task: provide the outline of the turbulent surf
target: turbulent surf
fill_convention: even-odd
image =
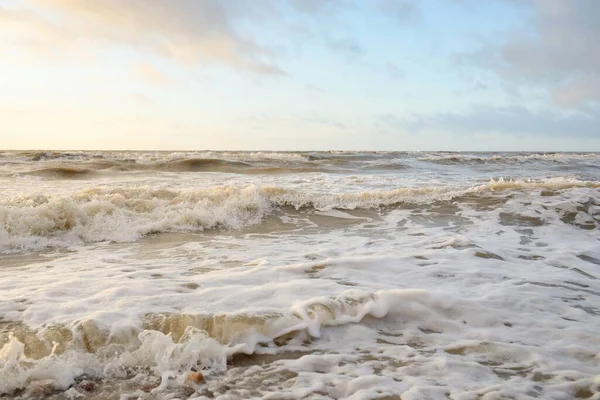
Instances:
[[[348,399],[595,398],[600,396],[600,196],[600,153],[296,152],[12,152],[0,153],[0,397],[97,398],[294,398]],[[193,371],[202,373],[204,383],[189,377]]]

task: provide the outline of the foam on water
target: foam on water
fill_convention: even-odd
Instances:
[[[600,229],[600,185],[592,170],[577,170],[569,177],[543,160],[526,161],[537,167],[521,171],[502,166],[495,176],[510,175],[513,179],[482,179],[490,164],[418,168],[417,154],[310,154],[288,162],[305,163],[309,156],[363,158],[357,171],[380,158],[393,157],[411,168],[364,174],[338,175],[325,174],[247,177],[173,172],[105,180],[95,176],[49,182],[20,175],[8,178],[0,199],[0,245],[5,254],[0,256],[0,394],[15,397],[81,398],[88,396],[111,398],[128,395],[145,398],[278,398],[365,399],[382,398],[425,399],[545,399],[600,398]],[[191,370],[201,370],[207,382],[198,386],[186,378]],[[88,160],[90,154],[48,155],[48,159]],[[184,158],[175,152],[147,162],[164,163]],[[44,162],[41,156],[20,154],[31,162]],[[80,382],[95,382],[91,395]],[[252,156],[240,154],[239,161],[247,163]]]
[[[201,189],[168,190],[145,187],[133,188],[95,188],[67,195],[48,195],[38,194],[5,198],[0,203],[0,251],[6,252],[72,245],[109,240],[119,242],[133,241],[151,233],[182,231],[200,231],[217,228],[226,229],[237,229],[261,222],[274,211],[290,207],[297,209],[309,207],[318,210],[349,209],[373,209],[397,205],[431,204],[436,202],[453,200],[465,196],[488,196],[500,191],[541,189],[554,190],[563,190],[571,188],[599,188],[600,183],[561,178],[552,178],[540,181],[526,180],[493,180],[486,184],[469,187],[444,186],[403,188],[377,191],[362,191],[354,193],[329,193],[300,191],[283,187],[239,186],[218,186]]]
[[[499,155],[494,153],[483,154],[483,153],[466,154],[456,153],[449,153],[435,154],[422,155],[418,160],[444,164],[479,164],[488,163],[493,164],[497,163],[502,164],[508,164],[531,163],[538,161],[565,163],[580,161],[596,162],[600,161],[600,155],[596,153],[539,153],[527,154],[507,153]]]
[[[514,280],[533,278],[537,271],[518,274],[514,266],[503,271],[511,283],[500,284],[487,277],[487,288],[465,280],[479,293],[468,300],[438,289],[434,291],[389,289],[371,293],[362,289],[336,290],[329,285],[307,286],[301,275],[318,272],[322,277],[345,275],[366,283],[393,286],[389,273],[409,259],[379,257],[331,260],[324,264],[307,263],[274,268],[260,267],[201,275],[210,285],[198,295],[206,299],[203,303],[180,294],[180,300],[170,299],[171,305],[186,311],[180,314],[147,315],[147,323],[126,325],[113,315],[93,314],[72,324],[72,339],[60,353],[57,340],[47,355],[37,353],[27,358],[23,344],[12,336],[0,354],[2,391],[9,393],[33,380],[51,380],[56,388],[66,389],[83,373],[106,379],[124,379],[141,370],[162,378],[155,392],[162,392],[185,385],[187,372],[192,368],[202,368],[212,388],[226,385],[241,397],[263,397],[273,390],[297,398],[309,395],[325,395],[331,398],[372,398],[384,393],[402,393],[410,398],[443,398],[449,391],[461,399],[489,393],[499,396],[535,397],[554,394],[563,399],[582,391],[598,392],[597,371],[600,343],[596,335],[593,316],[571,307],[558,299],[548,299],[545,291],[535,286],[518,286]],[[280,354],[294,351],[306,354],[297,359],[276,358],[272,364],[249,368],[227,367],[227,358],[237,353]],[[253,305],[254,310],[216,315],[188,314],[195,303],[214,310],[245,309],[240,299]],[[162,308],[157,304],[120,305],[132,309],[128,318],[145,309]],[[334,297],[314,297],[308,300],[297,300],[302,292],[339,293]],[[115,291],[112,301],[120,303],[126,298],[138,299],[133,293]],[[363,276],[373,275],[373,271],[363,271],[363,266],[379,267],[375,277],[363,280]],[[247,380],[270,380],[273,386],[265,387]],[[236,286],[236,299],[232,299],[230,289]],[[287,311],[273,306],[291,304]],[[260,292],[261,301],[247,292]],[[94,308],[92,301],[84,311],[88,313]],[[465,277],[483,272],[470,270]],[[109,294],[103,291],[102,297],[110,302]],[[81,349],[95,342],[96,348]]]

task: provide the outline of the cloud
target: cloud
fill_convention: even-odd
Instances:
[[[300,120],[311,123],[312,124],[323,125],[340,129],[347,129],[347,126],[343,123],[339,121],[329,118],[319,112],[313,111],[308,115],[300,116]]]
[[[141,93],[134,93],[129,97],[136,103],[142,105],[150,105],[155,103],[153,99],[146,95]]]
[[[279,64],[281,56],[287,53],[287,46],[313,38],[312,30],[317,27],[323,33],[318,37],[329,50],[353,58],[365,52],[354,38],[330,34],[336,25],[340,10],[355,6],[352,0],[252,0],[145,0],[23,0],[7,6],[0,6],[0,56],[5,58],[12,55],[8,48],[28,57],[47,59],[52,56],[57,60],[79,61],[83,54],[97,55],[106,49],[133,50],[141,56],[149,56],[191,67],[208,64],[217,64],[262,75],[285,75]],[[282,37],[279,44],[272,43],[273,34],[268,40],[261,34],[254,35],[257,26],[281,29],[281,24],[286,26],[284,32],[276,32]],[[299,23],[305,31],[299,33]]]
[[[161,84],[166,83],[170,80],[165,73],[157,68],[151,64],[143,62],[145,63],[138,63],[134,65],[134,71],[138,76],[151,83]]]
[[[393,63],[387,61],[386,66],[386,70],[388,75],[391,80],[398,80],[402,79],[406,77],[406,70],[400,68]]]
[[[53,23],[35,12],[19,9],[11,9],[0,6],[0,48],[4,53],[8,53],[8,50],[14,47],[28,51],[37,55],[46,56],[50,55],[54,47],[66,48],[69,46],[69,42],[61,27]],[[16,54],[11,51],[11,55]]]
[[[595,99],[600,99],[600,76],[586,76],[570,80],[555,87],[552,94],[555,103],[563,107],[577,107],[585,104],[588,100]]]
[[[361,45],[353,38],[349,37],[339,39],[327,38],[326,40],[326,44],[329,49],[335,52],[343,54],[350,58],[353,58],[362,55],[365,51]]]
[[[385,15],[400,23],[406,23],[414,20],[419,17],[419,9],[416,0],[378,0],[378,9]]]
[[[402,129],[406,126],[407,122],[404,120],[392,114],[386,113],[388,114],[383,114],[379,116],[378,117],[376,122],[380,125],[386,125],[393,128]]]
[[[0,9],[0,18],[9,19],[20,26],[19,40],[34,40],[47,47],[62,50],[73,46],[104,45],[134,49],[140,52],[147,52],[172,61],[189,64],[208,63],[224,64],[237,69],[263,74],[281,74],[282,70],[276,65],[273,52],[260,44],[249,35],[238,31],[235,22],[245,17],[249,18],[256,16],[256,12],[240,13],[236,1],[225,2],[216,0],[197,1],[193,0],[104,0],[100,1],[82,0],[29,0],[30,11]]]
[[[402,119],[390,114],[378,116],[379,121],[397,129],[402,129],[412,133],[431,131],[437,132],[442,131],[461,134],[475,134],[490,133],[509,134],[525,136],[534,135],[542,137],[577,137],[600,138],[600,108],[589,108],[587,113],[581,112],[557,113],[550,110],[533,111],[522,106],[495,107],[482,105],[473,107],[465,113],[447,113],[443,112],[432,114],[413,115],[412,119]]]
[[[319,94],[322,94],[327,93],[327,90],[324,88],[320,86],[312,84],[306,84],[305,87],[307,91]]]
[[[258,129],[267,129],[275,127],[278,129],[287,126],[319,126],[331,128],[335,128],[335,130],[343,130],[348,129],[347,125],[338,120],[331,118],[319,111],[313,110],[306,111],[297,113],[280,115],[274,114],[269,114],[263,112],[232,119],[234,122],[248,125]],[[315,132],[318,134],[318,130]]]
[[[314,14],[327,11],[328,12],[333,10],[340,6],[345,6],[346,1],[336,0],[291,0],[290,2],[294,7],[300,11],[310,14]]]
[[[512,1],[511,4],[518,7],[525,6],[530,7],[533,17],[528,23],[513,30],[503,39],[488,42],[475,52],[459,54],[459,58],[492,70],[505,80],[527,86],[542,87],[548,90],[556,104],[565,107],[578,107],[588,103],[600,101],[600,51],[596,51],[600,36],[600,0],[524,0],[520,2]]]

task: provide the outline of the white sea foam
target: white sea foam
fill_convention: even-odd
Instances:
[[[579,161],[596,163],[600,161],[600,154],[596,153],[552,153],[512,154],[508,153],[500,155],[492,153],[452,153],[436,154],[427,153],[422,155],[417,158],[421,161],[446,164],[459,164],[463,163],[467,164],[472,163],[476,164],[481,163],[516,164],[540,161],[547,162],[570,163]]]
[[[32,380],[50,379],[57,388],[67,389],[78,374],[85,373],[109,379],[119,379],[124,368],[147,367],[163,379],[155,391],[159,392],[185,383],[185,376],[191,367],[202,367],[212,386],[226,384],[234,386],[253,374],[261,379],[274,378],[288,370],[301,373],[303,378],[281,388],[292,397],[325,391],[330,398],[371,398],[382,391],[418,396],[434,393],[434,398],[450,389],[468,398],[469,393],[491,393],[525,395],[535,383],[533,376],[549,376],[548,391],[567,396],[580,389],[597,390],[594,376],[600,344],[594,333],[594,317],[558,299],[549,298],[544,287],[517,285],[520,280],[533,282],[539,273],[535,268],[525,272],[519,264],[510,265],[501,272],[508,280],[496,281],[492,272],[502,261],[492,260],[467,268],[459,279],[470,286],[462,290],[444,279],[435,291],[392,289],[370,292],[363,289],[346,290],[332,279],[349,278],[366,286],[392,287],[403,281],[410,285],[428,281],[432,273],[452,274],[460,270],[460,266],[426,267],[418,277],[414,270],[419,261],[408,255],[403,257],[356,257],[276,267],[248,267],[197,275],[191,279],[199,287],[193,294],[188,290],[177,294],[175,276],[180,273],[175,263],[159,270],[166,275],[151,286],[123,282],[123,276],[110,276],[124,264],[114,259],[106,260],[89,272],[77,271],[82,280],[91,282],[94,275],[109,278],[85,287],[98,295],[89,300],[64,278],[54,275],[56,284],[29,296],[23,318],[33,328],[39,323],[72,323],[71,329],[100,346],[91,355],[75,348],[36,360],[24,358],[23,345],[14,338],[2,349],[0,376],[4,393],[25,386]],[[235,369],[226,372],[226,357],[238,352],[267,354],[303,350],[302,342],[311,336],[316,338],[311,351],[316,353],[293,360],[278,361],[269,368]],[[153,317],[169,321],[168,325],[150,325],[155,329],[141,331],[141,324],[135,322],[140,316],[158,310],[171,312]],[[48,278],[30,270],[33,280],[8,282],[14,292],[25,293],[25,287],[37,287],[36,279]],[[558,269],[548,280],[573,279],[571,271]],[[78,259],[63,263],[63,274],[74,274]],[[68,308],[48,309],[50,298],[61,303],[70,298]],[[294,332],[291,340],[280,348],[272,340]],[[107,341],[123,342],[123,331],[130,347],[110,347]],[[307,273],[321,275],[314,285],[304,277]],[[512,377],[512,385],[503,386],[502,373]],[[457,254],[456,250],[444,256],[449,263]],[[206,324],[201,315],[212,315],[212,323]],[[153,290],[155,301],[143,294]],[[202,329],[206,330],[219,341],[210,338]],[[141,296],[151,300],[139,303]],[[161,329],[173,332],[167,337]],[[463,297],[474,290],[469,299]],[[446,389],[435,392],[440,385]],[[218,310],[226,314],[211,314]]]
[[[600,187],[598,183],[581,181],[574,179],[553,178],[539,181],[495,179],[486,184],[463,188],[443,186],[403,188],[388,190],[337,194],[300,191],[282,187],[240,186],[218,186],[200,189],[169,190],[144,187],[132,188],[90,189],[68,195],[34,195],[10,197],[0,202],[0,250],[43,248],[47,246],[68,245],[103,241],[128,242],[150,233],[181,231],[199,231],[216,228],[235,229],[259,223],[272,212],[287,207],[298,209],[309,207],[318,210],[340,210],[372,209],[402,204],[430,204],[441,201],[448,201],[463,196],[476,195],[481,196],[509,190],[532,190],[536,189],[559,190],[578,188],[594,189]]]
[[[232,398],[275,398],[370,399],[394,395],[403,399],[600,398],[600,295],[599,252],[600,193],[593,170],[576,170],[566,178],[562,169],[502,167],[498,174],[514,178],[487,180],[488,166],[434,166],[423,169],[411,164],[409,169],[373,173],[289,175],[250,177],[223,173],[162,173],[52,181],[35,176],[3,177],[0,204],[0,245],[7,254],[0,254],[0,393],[27,398],[54,387],[56,398],[80,396],[79,379],[100,379],[92,396],[117,398],[120,394],[178,399],[195,391],[197,396]],[[201,369],[207,383],[198,387],[185,378],[191,369]]]
[[[284,163],[301,162],[305,162],[309,160],[309,155],[304,153],[292,152],[267,152],[263,151],[251,152],[206,151],[187,151],[165,152],[150,152],[108,152],[100,154],[103,159],[118,161],[126,160],[134,162],[140,165],[152,165],[177,161],[197,159],[208,159],[230,161],[265,162],[280,162]],[[69,158],[59,157],[54,160],[69,160]]]

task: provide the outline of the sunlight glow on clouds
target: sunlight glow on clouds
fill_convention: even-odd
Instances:
[[[491,0],[487,3],[473,0],[228,0],[0,0],[0,148],[112,148],[349,149],[412,150],[419,149],[546,150],[600,150],[600,51],[594,51],[600,38],[600,2],[595,0]],[[489,140],[489,134],[514,140]]]
[[[20,12],[23,23],[37,31],[29,38],[40,45],[55,46],[59,48],[112,45],[146,51],[181,63],[216,62],[262,73],[280,73],[279,69],[268,61],[271,57],[270,52],[248,37],[241,37],[233,28],[231,22],[232,16],[224,1],[211,1],[177,0],[170,1],[154,0],[104,0],[100,1],[80,0],[35,0],[31,2],[33,10]],[[27,36],[31,32],[22,32]]]

